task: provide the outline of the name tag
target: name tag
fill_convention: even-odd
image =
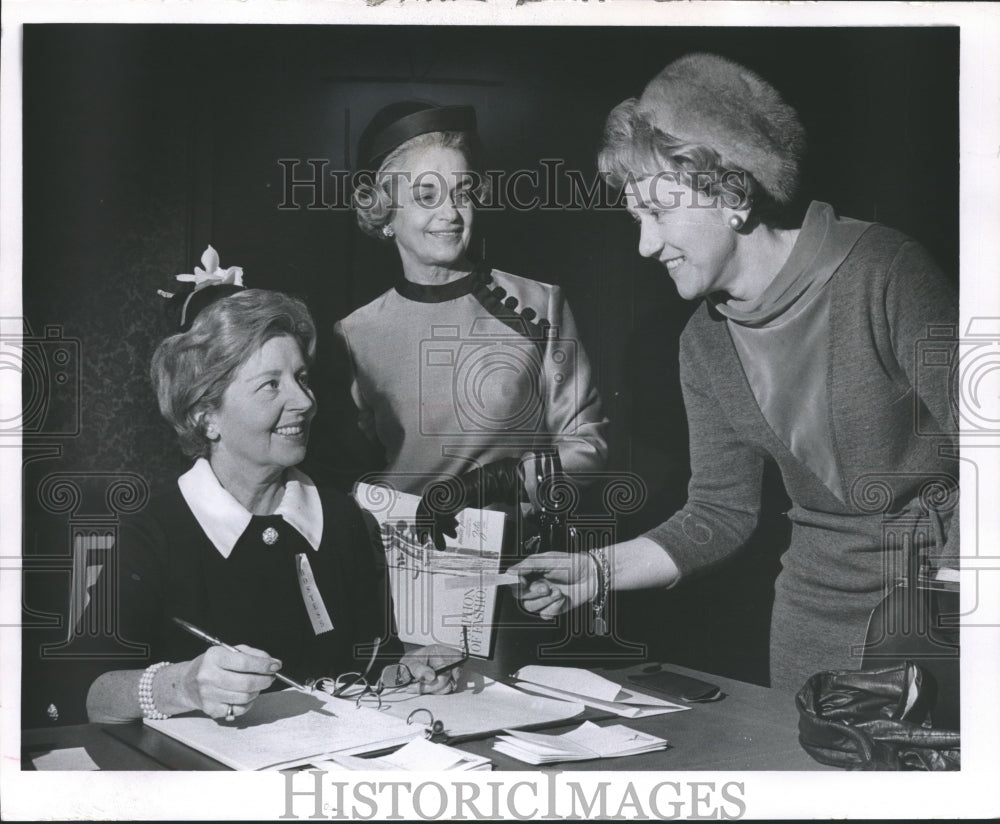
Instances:
[[[315,578],[308,559],[304,553],[297,553],[296,562],[298,581],[303,600],[314,631],[318,635],[335,629],[332,622],[316,583]]]

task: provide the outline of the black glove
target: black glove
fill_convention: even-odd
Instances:
[[[501,459],[461,475],[434,482],[426,487],[417,510],[415,526],[418,540],[423,543],[432,538],[438,551],[445,548],[444,536],[455,538],[457,534],[457,514],[462,508],[471,507],[480,508],[493,503],[505,503],[513,506],[518,502],[521,483],[519,458],[510,457]]]

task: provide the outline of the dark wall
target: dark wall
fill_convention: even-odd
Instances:
[[[398,274],[394,256],[359,234],[348,211],[337,207],[333,171],[350,166],[351,149],[368,117],[386,102],[411,97],[476,105],[490,168],[541,170],[540,159],[558,160],[591,180],[601,128],[608,109],[641,88],[668,61],[686,52],[705,49],[739,60],[765,76],[800,110],[811,140],[803,181],[809,193],[853,217],[883,221],[920,239],[947,270],[958,273],[958,29],[616,29],[37,25],[24,28],[24,317],[36,336],[52,326],[78,345],[79,384],[52,386],[50,403],[25,442],[25,554],[51,569],[26,575],[25,689],[42,686],[24,716],[37,723],[56,681],[40,648],[67,634],[56,623],[68,594],[69,529],[86,521],[113,523],[121,512],[140,506],[147,487],[169,482],[186,466],[159,416],[145,375],[152,348],[170,328],[155,292],[194,266],[209,241],[220,251],[223,266],[241,264],[249,285],[291,291],[305,297],[323,328],[386,289]],[[649,489],[648,503],[622,527],[630,535],[662,519],[682,503],[687,476],[686,429],[677,384],[677,337],[692,307],[679,300],[666,273],[637,255],[635,229],[617,209],[509,209],[481,214],[473,246],[499,268],[565,286],[612,421],[612,468],[640,473]],[[783,527],[777,516],[766,519],[759,538],[728,571],[670,594],[650,593],[621,600],[623,634],[651,645],[650,654],[760,681],[766,678],[766,628]],[[300,180],[322,168],[323,191],[287,187],[287,168],[293,160]],[[52,491],[62,476],[88,488],[69,504]],[[781,513],[781,483],[772,483],[769,512]],[[131,491],[123,501],[106,491],[124,483]]]

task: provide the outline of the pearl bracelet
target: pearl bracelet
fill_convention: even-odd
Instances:
[[[154,702],[152,688],[155,676],[159,670],[169,665],[169,661],[162,661],[148,667],[143,673],[139,681],[138,690],[139,705],[144,718],[155,720],[162,720],[168,718],[168,715],[158,710]]]

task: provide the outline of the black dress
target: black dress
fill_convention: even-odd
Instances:
[[[171,619],[179,617],[232,645],[247,644],[282,660],[284,673],[298,680],[365,669],[376,637],[382,639],[376,677],[382,664],[398,659],[403,647],[395,635],[385,558],[354,500],[335,490],[320,490],[324,525],[321,545],[315,551],[300,533],[279,516],[254,516],[226,559],[209,540],[176,485],[155,497],[142,513],[122,523],[119,536],[118,603],[118,632],[123,639],[149,645],[147,658],[113,668],[137,669],[159,661],[184,662],[205,652],[207,644],[179,628]],[[296,572],[296,554],[306,554],[334,629],[316,635],[305,607]],[[269,547],[261,536],[271,526],[280,538]]]

